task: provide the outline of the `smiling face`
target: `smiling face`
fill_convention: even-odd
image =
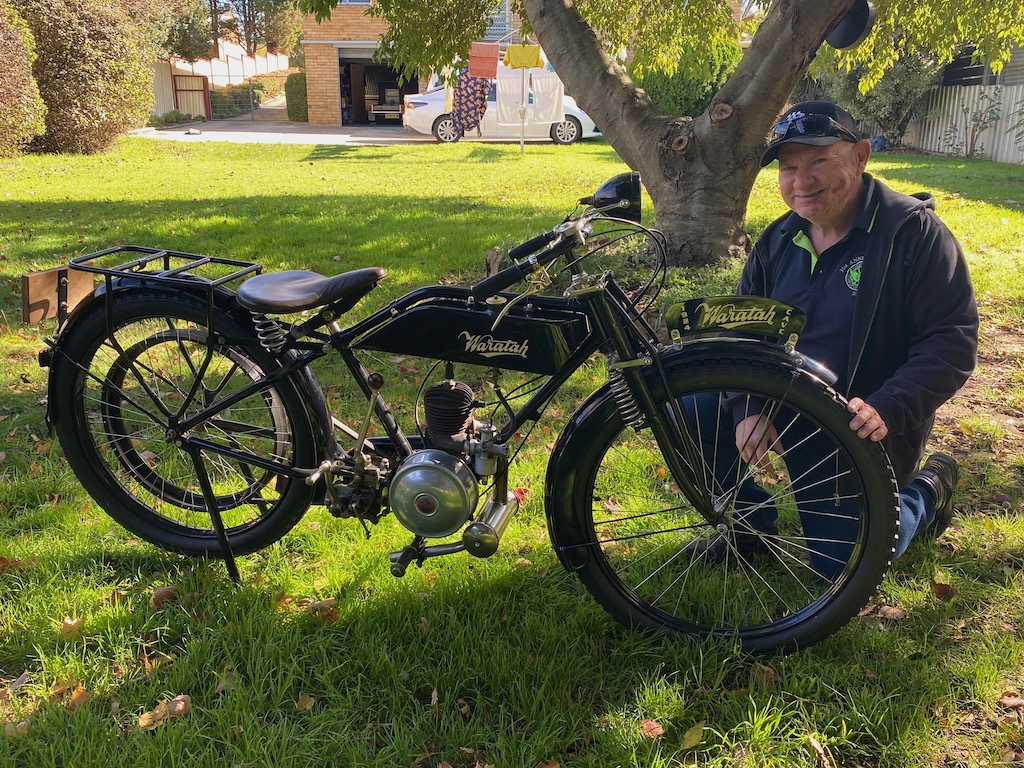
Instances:
[[[855,143],[839,141],[827,146],[816,146],[792,143],[781,148],[778,155],[780,192],[786,204],[799,215],[823,229],[841,228],[852,224],[863,188],[861,177],[870,154],[870,144],[866,141]]]

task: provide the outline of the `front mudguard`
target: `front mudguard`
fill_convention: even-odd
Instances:
[[[593,393],[570,418],[554,447],[548,462],[545,483],[545,511],[551,543],[564,567],[571,572],[582,568],[589,559],[591,551],[588,547],[565,548],[559,538],[559,531],[573,531],[570,538],[575,541],[586,540],[585,532],[579,529],[586,523],[573,508],[573,496],[580,473],[590,471],[589,467],[581,467],[574,458],[582,453],[582,447],[591,445],[608,421],[618,417],[616,404],[609,385],[605,384]],[[796,352],[789,352],[781,345],[747,339],[723,337],[699,340],[685,344],[679,348],[662,353],[660,362],[668,380],[695,363],[707,361],[740,360],[767,363],[792,371],[794,376],[812,376],[830,385],[835,382],[835,375],[819,363]],[[657,367],[652,365],[645,370],[645,381],[655,400],[664,395],[664,384]]]

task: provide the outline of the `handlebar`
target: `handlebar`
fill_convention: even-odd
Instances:
[[[484,300],[496,294],[506,288],[526,278],[534,269],[534,264],[528,261],[515,264],[471,286],[470,293],[477,301]]]
[[[517,260],[523,257],[534,253],[558,237],[554,231],[549,231],[531,239],[511,249],[508,255],[509,260]]]

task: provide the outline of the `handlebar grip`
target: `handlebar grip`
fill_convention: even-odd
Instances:
[[[553,231],[549,231],[531,239],[513,248],[508,255],[509,259],[514,261],[531,254],[535,252],[555,239],[556,235]]]
[[[515,264],[471,286],[470,293],[477,300],[484,300],[522,280],[532,271],[532,265],[527,262]]]

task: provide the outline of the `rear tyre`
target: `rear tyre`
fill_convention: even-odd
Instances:
[[[571,145],[580,139],[582,135],[582,126],[579,120],[572,116],[566,115],[563,121],[552,125],[550,131],[550,136],[553,142],[562,145]]]
[[[442,143],[453,143],[459,141],[462,137],[463,133],[460,129],[456,127],[451,115],[445,114],[437,118],[434,122],[432,128],[432,132],[436,140]]]
[[[664,419],[684,423],[689,436],[674,447],[692,468],[690,481],[720,516],[710,524],[667,472],[667,464],[649,429],[635,430],[625,425],[611,396],[586,404],[554,454],[548,474],[546,499],[553,540],[564,565],[575,571],[598,602],[623,624],[705,638],[716,637],[737,641],[748,651],[764,653],[807,647],[836,631],[862,608],[879,584],[891,560],[897,523],[895,481],[881,445],[857,438],[841,398],[822,381],[769,362],[721,359],[691,361],[671,373],[671,395],[655,394]],[[768,471],[756,471],[738,459],[731,414],[739,406],[769,415],[780,435]],[[777,532],[761,533],[765,518],[776,516]],[[703,413],[718,416],[696,419],[694,403],[704,403]],[[571,460],[577,463],[572,470],[553,469]],[[672,400],[683,407],[681,417],[670,408]]]
[[[252,338],[252,332],[222,312],[215,313],[216,342],[209,344],[208,311],[203,304],[187,296],[138,293],[114,298],[109,320],[103,304],[78,320],[60,340],[51,371],[57,434],[69,464],[85,489],[110,516],[138,536],[165,549],[189,555],[221,555],[221,551],[191,455],[176,445],[177,424],[216,401],[231,396],[280,366],[277,360],[257,344],[241,346],[225,340]],[[208,448],[202,454],[233,553],[243,555],[274,543],[295,525],[311,502],[313,489],[270,468],[268,462],[290,467],[314,465],[316,452],[312,424],[299,390],[288,379],[258,387],[187,431],[187,436],[238,452],[231,456]]]

